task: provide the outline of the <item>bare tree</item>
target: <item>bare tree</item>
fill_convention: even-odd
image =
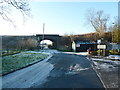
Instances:
[[[75,39],[75,35],[71,33],[69,36],[71,40],[72,43]]]
[[[26,42],[28,43],[26,43],[27,49],[31,49],[31,50],[35,48],[36,46],[37,48],[37,41],[36,40],[32,38],[28,38]]]
[[[27,0],[0,0],[0,15],[3,19],[12,23],[13,23],[13,21],[11,17],[10,16],[12,9],[14,8],[20,11],[25,19],[26,15],[27,17],[30,10],[29,5]]]
[[[103,37],[103,36],[107,29],[107,23],[109,19],[109,16],[104,14],[104,12],[102,10],[98,11],[96,11],[92,9],[91,9],[87,11],[87,22],[94,28],[97,33],[99,33],[99,36],[102,37]]]
[[[69,38],[72,43],[75,39],[76,38],[74,33],[69,33],[71,34],[66,33],[65,32],[64,37],[68,37]]]

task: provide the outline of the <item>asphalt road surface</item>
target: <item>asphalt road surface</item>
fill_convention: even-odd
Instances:
[[[37,85],[32,88],[104,88],[100,80],[93,69],[92,68],[90,61],[86,59],[86,57],[81,55],[80,57],[80,55],[70,54],[60,53],[56,53],[58,54],[54,54],[54,56],[48,60],[49,64],[50,62],[54,67],[47,78],[47,81],[41,85]]]
[[[2,77],[3,79],[3,88],[104,88],[100,80],[95,72],[92,67],[90,62],[85,56],[72,54],[59,53],[55,53],[50,59],[42,61],[36,64],[18,71],[15,72],[4,76]]]

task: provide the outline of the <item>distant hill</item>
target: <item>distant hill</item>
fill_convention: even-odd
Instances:
[[[100,35],[96,33],[85,33],[87,34],[82,34],[74,35],[76,41],[77,40],[84,40],[95,41],[95,42],[99,39],[100,39],[102,38],[98,36]],[[104,36],[105,37],[101,37],[103,38],[109,42],[111,42],[112,38],[111,32],[106,32]]]

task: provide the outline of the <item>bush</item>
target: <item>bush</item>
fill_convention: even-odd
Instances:
[[[106,55],[103,54],[104,52],[103,50],[99,50],[95,51],[91,51],[91,55],[98,55],[100,53],[101,56],[104,56],[102,55],[107,56],[109,55],[109,50],[105,50],[105,54]]]
[[[109,50],[106,50],[105,52],[107,57],[108,56],[110,55]]]
[[[65,52],[72,52],[72,50],[68,50],[62,49],[57,49],[57,50]]]
[[[91,51],[91,55],[97,55],[97,51]]]
[[[109,53],[112,55],[116,54],[114,55],[120,55],[120,52],[117,50],[109,50]]]
[[[97,50],[97,53],[103,53],[103,50]]]

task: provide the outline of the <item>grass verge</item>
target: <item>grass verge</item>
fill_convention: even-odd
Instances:
[[[2,75],[3,75],[10,72],[17,70],[21,68],[29,65],[35,63],[44,59],[48,56],[48,54],[44,54],[37,52],[31,51],[33,52],[28,51],[26,52],[24,52],[17,54],[6,56],[5,55],[2,59]]]

